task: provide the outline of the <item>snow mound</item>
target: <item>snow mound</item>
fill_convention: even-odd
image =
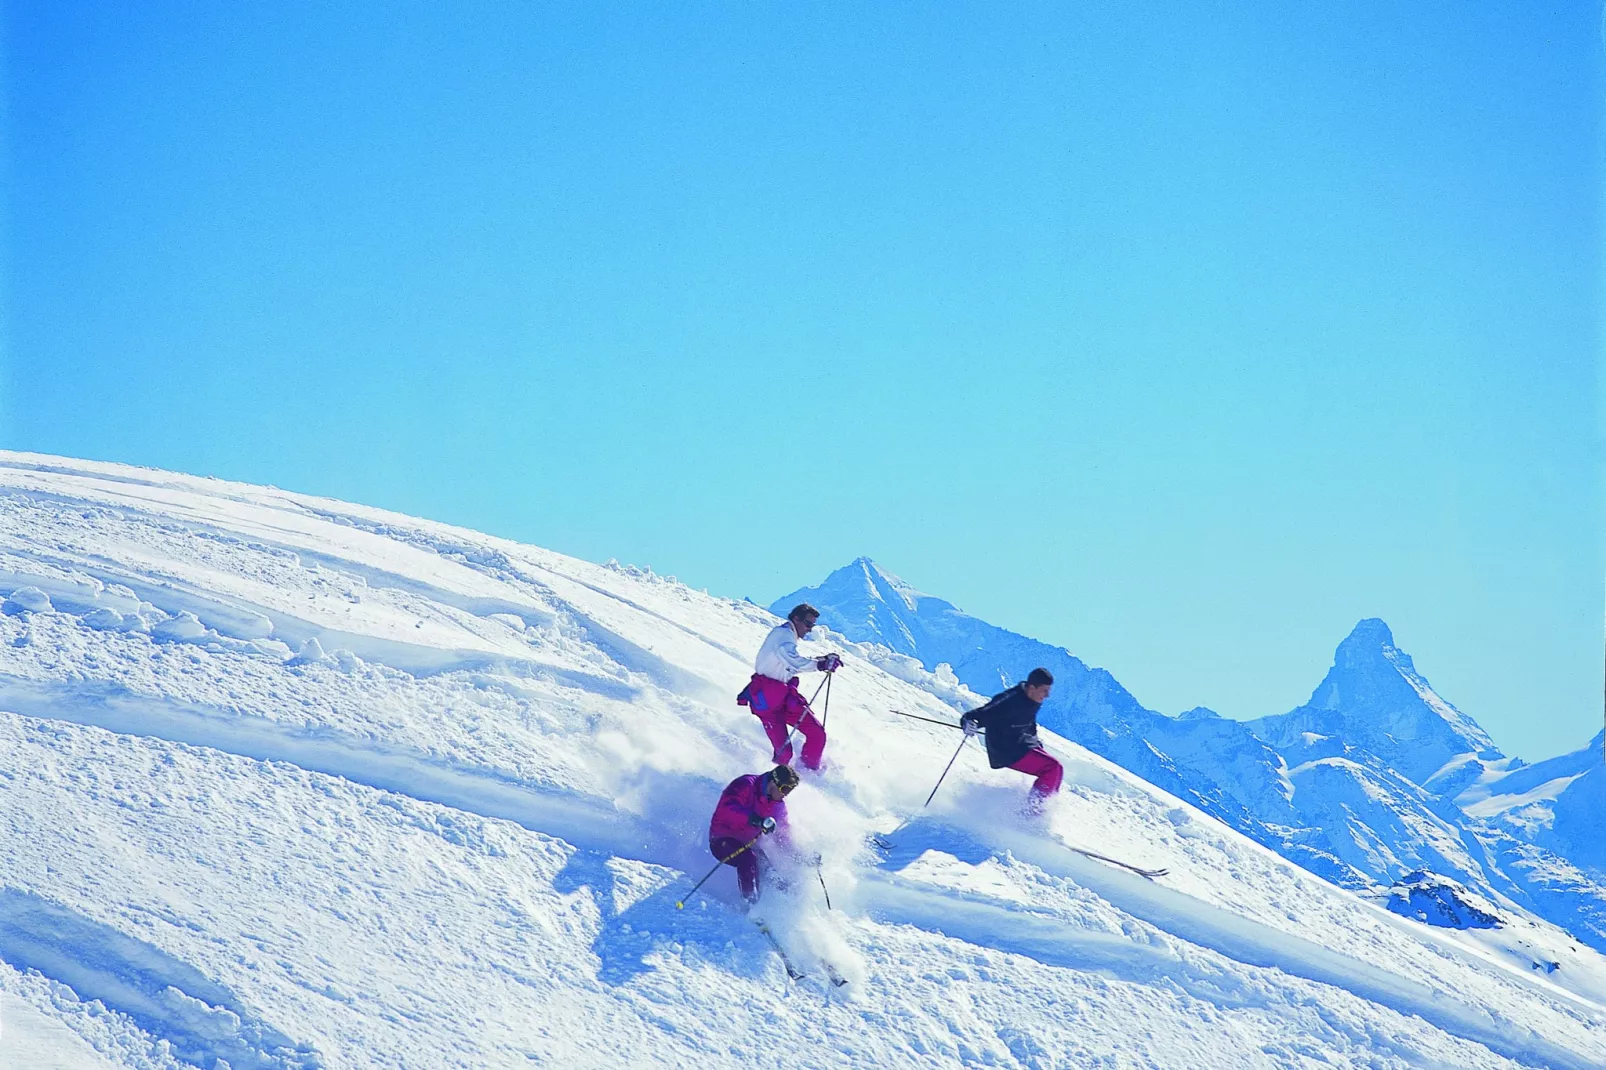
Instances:
[[[9,615],[17,615],[30,612],[35,613],[49,612],[53,608],[48,594],[37,586],[23,586],[14,590],[0,608]]]

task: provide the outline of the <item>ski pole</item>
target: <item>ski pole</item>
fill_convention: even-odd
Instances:
[[[953,756],[934,787],[923,807],[928,806],[934,797],[938,789],[957,758],[958,754],[968,740],[968,735],[961,738],[959,746],[955,751]]]
[[[701,886],[717,872],[720,867],[730,862],[753,846],[757,841],[758,837],[756,836],[740,848],[724,858],[719,860],[713,868],[701,879],[694,886],[684,897],[676,902],[677,910],[684,909],[685,902],[691,898]]]
[[[826,709],[828,713],[830,692],[828,687],[833,673],[829,671],[807,704],[811,712],[814,700],[819,696],[821,690],[825,688],[826,700]],[[785,748],[790,746],[794,735],[800,726],[801,722],[801,717],[798,724],[789,726],[785,743],[781,749]],[[822,719],[821,727],[823,732],[824,723]]]
[[[834,676],[834,669],[826,674],[825,687],[825,700],[820,721],[823,732],[828,716],[831,693],[831,682]]]
[[[823,878],[823,873],[818,865],[816,865],[817,876],[821,885],[828,911],[832,909],[829,893]]]
[[[953,728],[958,728],[962,729],[963,726],[932,718],[906,713],[900,710],[893,709],[888,711],[897,715],[912,719],[918,720]]]

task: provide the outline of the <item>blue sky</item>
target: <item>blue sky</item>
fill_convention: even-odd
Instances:
[[[1598,4],[1512,4],[1179,5],[541,4],[12,4],[6,6],[6,325],[0,445],[272,483],[447,520],[578,555],[648,564],[700,587],[766,602],[861,554],[992,622],[1068,646],[1168,713],[1203,703],[1235,717],[1281,712],[1306,699],[1356,620],[1381,615],[1426,676],[1510,751],[1532,759],[1579,746],[1601,726],[1603,583],[1600,344],[1601,26]]]

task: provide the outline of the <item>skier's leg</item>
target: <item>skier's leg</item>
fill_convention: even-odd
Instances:
[[[731,863],[737,870],[739,888],[743,897],[750,903],[757,902],[759,895],[759,860],[754,851],[749,850],[736,857]]]
[[[804,739],[801,754],[801,762],[807,769],[818,771],[826,742],[825,730],[813,713],[807,702],[795,688],[789,688],[785,709],[787,723],[796,727]]]
[[[781,713],[777,712],[757,715],[773,747],[773,761],[779,765],[789,765],[792,759],[793,749],[788,737],[788,728]]]
[[[739,888],[744,898],[751,902],[756,900],[758,892],[758,863],[753,849],[741,850],[743,842],[734,838],[710,839],[710,851],[715,857],[736,869]]]
[[[1031,793],[1033,803],[1039,805],[1044,799],[1057,793],[1061,786],[1063,778],[1063,765],[1042,749],[1034,748],[1009,767],[1036,777]]]
[[[755,674],[750,681],[747,691],[749,708],[760,721],[772,744],[774,761],[778,764],[791,764],[792,753],[787,726],[789,709],[793,693],[792,689],[786,684]]]
[[[811,710],[804,713],[797,723],[798,730],[802,734],[804,741],[801,751],[801,764],[811,770],[818,771],[825,746],[827,741],[825,729],[816,719]]]

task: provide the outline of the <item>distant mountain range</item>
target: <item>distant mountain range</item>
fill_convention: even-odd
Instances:
[[[818,607],[823,625],[857,642],[879,644],[918,660],[929,670],[946,663],[961,682],[982,695],[998,691],[1038,664],[1055,673],[1055,690],[1041,712],[1040,723],[1178,796],[1316,874],[1345,887],[1374,893],[1436,873],[1498,903],[1510,901],[1561,925],[1595,948],[1606,950],[1606,778],[1601,734],[1577,752],[1530,765],[1504,755],[1476,722],[1434,691],[1381,619],[1362,620],[1337,648],[1333,666],[1305,704],[1286,713],[1250,721],[1230,720],[1200,706],[1175,718],[1147,709],[1106,670],[1088,666],[1071,652],[977,619],[940,598],[919,591],[865,557],[775,601],[770,608],[781,615],[802,600]]]

